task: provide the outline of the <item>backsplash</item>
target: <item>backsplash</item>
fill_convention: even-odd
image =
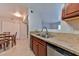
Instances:
[[[75,30],[79,31],[79,17],[75,17],[73,18],[72,18],[69,20],[65,22],[67,23]]]
[[[64,32],[62,31],[67,32],[77,34],[79,34],[79,17],[73,17],[75,18],[70,18],[66,20],[68,21],[61,21],[61,31]]]

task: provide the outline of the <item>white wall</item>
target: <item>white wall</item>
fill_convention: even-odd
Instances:
[[[59,16],[61,8],[61,5],[64,5],[61,3],[54,3],[50,4],[44,5],[45,7],[40,8],[40,12],[39,10],[40,14],[40,15],[45,22],[52,23],[59,22],[60,21]]]
[[[69,24],[64,21],[62,21],[62,9],[64,6],[64,4],[60,4],[56,3],[57,4],[32,4],[29,10],[29,23],[30,31],[37,30],[38,28],[38,30],[42,28],[42,26],[41,21],[50,22],[59,22],[60,20],[61,24],[61,29],[60,30],[54,29],[48,31],[61,32],[70,33],[74,33],[79,32],[74,30],[73,29]],[[31,10],[35,11],[32,13],[30,13],[30,9]]]
[[[29,17],[28,15],[29,25],[29,30],[32,31],[36,30],[41,28],[42,24],[41,23],[41,18],[38,11],[34,9],[29,9]],[[33,10],[35,12],[31,13],[30,11]]]
[[[18,20],[20,19],[13,19],[13,20],[10,18],[6,18],[8,17],[4,18],[1,18],[1,24],[0,22],[1,28],[0,27],[1,33],[6,32],[10,32],[11,34],[15,34],[17,31],[17,37],[19,40],[20,35],[19,37],[20,32],[19,29],[20,31],[19,26],[19,21]],[[15,22],[15,20],[16,20],[16,21]]]
[[[20,36],[22,40],[25,36],[27,36],[26,32],[27,33],[26,27],[27,28],[26,26],[27,25],[22,22],[23,18],[23,16],[24,16],[27,15],[27,11],[28,13],[27,9],[28,11],[27,5],[23,3],[22,5],[22,3],[20,4],[14,3],[16,4],[11,4],[5,3],[7,4],[4,3],[0,4],[0,33],[4,32],[8,31],[6,32],[11,32],[11,34],[15,34],[13,33],[17,32],[17,38],[20,38]],[[17,10],[22,16],[22,17],[19,18],[14,15],[15,12],[16,14]],[[20,20],[22,21],[19,21]],[[26,21],[26,20],[25,19],[25,21]]]
[[[22,22],[18,23],[20,24],[20,30],[19,28],[20,34],[20,39],[26,39],[27,37],[27,24],[26,24]]]
[[[15,34],[17,31],[17,39],[25,39],[27,36],[27,32],[26,28],[27,30],[26,24],[25,24],[21,21],[19,20],[21,19],[13,18],[5,17],[3,18],[4,17],[0,18],[0,33],[6,32],[10,32],[11,34]]]
[[[11,22],[7,21],[2,21],[2,32],[10,32],[11,34],[15,34],[17,31],[17,38],[19,39],[20,36],[18,35],[20,34],[19,27],[19,23],[13,22],[9,21]]]
[[[58,16],[60,16],[61,8],[61,7],[63,4],[58,3],[60,4],[55,3],[57,4],[31,4],[31,7],[29,7],[29,23],[30,31],[37,30],[38,29],[42,29],[42,22],[46,22],[50,23],[53,22],[51,23],[58,22],[61,20],[61,17]],[[33,13],[30,12],[32,9]]]

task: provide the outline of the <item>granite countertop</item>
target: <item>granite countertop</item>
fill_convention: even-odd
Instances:
[[[35,34],[36,33],[32,33],[30,34],[41,39],[42,40],[43,40],[49,43],[57,46],[71,52],[77,55],[79,55],[79,35],[77,34],[63,33],[57,33],[51,32],[50,34],[54,36],[50,38],[44,38]]]

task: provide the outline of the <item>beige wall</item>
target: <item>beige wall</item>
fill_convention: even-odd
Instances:
[[[3,21],[2,24],[2,32],[11,32],[11,34],[15,34],[17,31],[18,36],[17,34],[17,38],[19,38],[19,32],[20,34],[19,27],[19,23],[13,22],[15,23],[7,21]]]
[[[10,18],[6,17],[4,18],[0,18],[0,33],[5,32],[11,32],[11,34],[15,34],[13,33],[17,32],[17,38],[19,39],[23,39],[27,36],[26,32],[27,33],[26,27],[26,23],[25,25],[22,21],[19,20],[21,19],[14,18]]]
[[[20,22],[20,39],[26,39],[27,37],[27,24]]]

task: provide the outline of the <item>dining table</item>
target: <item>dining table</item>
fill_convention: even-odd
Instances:
[[[13,48],[13,35],[12,34],[8,35],[1,33],[0,36],[0,44],[5,51],[7,46],[8,48],[8,46],[11,40],[11,44]]]

